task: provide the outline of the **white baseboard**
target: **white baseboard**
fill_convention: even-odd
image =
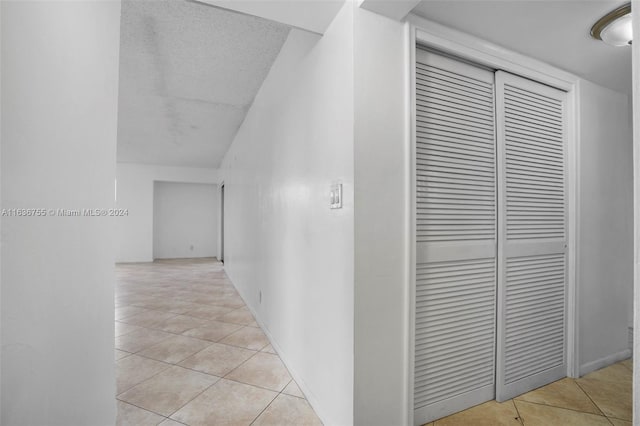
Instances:
[[[589,362],[581,365],[579,369],[580,378],[581,377],[592,372],[611,365],[617,362],[630,358],[632,353],[631,349],[625,349],[621,351],[607,356],[594,361]]]

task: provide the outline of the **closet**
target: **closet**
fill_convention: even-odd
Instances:
[[[416,244],[415,296],[414,411],[415,424],[422,424],[494,398],[502,401],[566,376],[567,210],[566,181],[566,92],[499,70],[493,70],[418,48],[416,54],[415,238]]]

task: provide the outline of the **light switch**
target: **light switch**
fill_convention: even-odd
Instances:
[[[342,184],[333,184],[330,188],[330,209],[338,209],[342,208]]]

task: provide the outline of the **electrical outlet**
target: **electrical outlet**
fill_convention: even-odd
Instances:
[[[338,209],[342,208],[342,183],[332,184],[330,188],[330,209]]]

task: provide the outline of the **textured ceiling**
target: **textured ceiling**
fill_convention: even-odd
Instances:
[[[218,167],[283,44],[290,28],[277,23],[184,0],[152,1],[127,0],[122,2],[121,45],[118,140],[118,161],[189,167]]]
[[[520,0],[423,0],[412,12],[417,15],[470,34],[561,68],[593,82],[621,92],[631,93],[632,72],[630,47],[612,47],[591,38],[589,32],[592,25],[602,16],[625,2],[617,0],[538,0],[534,1]]]

